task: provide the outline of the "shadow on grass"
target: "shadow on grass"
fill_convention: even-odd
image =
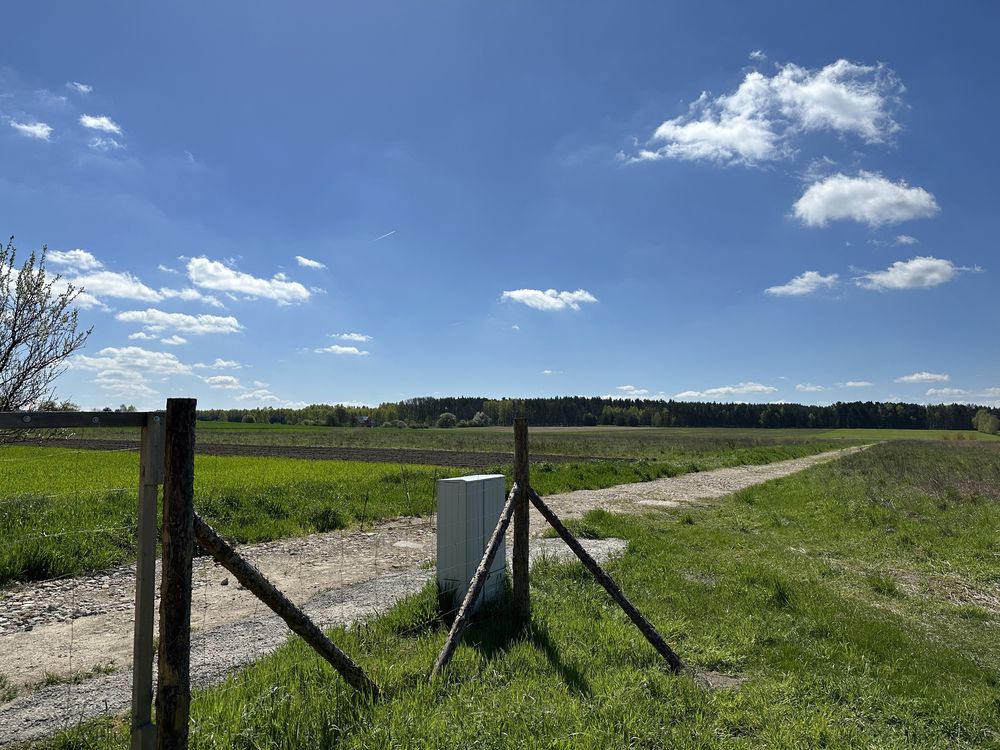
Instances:
[[[535,620],[523,625],[517,622],[513,614],[512,592],[508,581],[502,596],[498,600],[483,608],[476,620],[464,633],[462,640],[465,645],[475,650],[486,661],[503,658],[507,652],[519,644],[527,643],[544,654],[551,668],[572,691],[588,699],[593,695],[590,685],[583,673],[574,665],[563,660],[558,646],[553,640],[546,624]]]

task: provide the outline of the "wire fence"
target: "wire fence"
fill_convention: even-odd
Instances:
[[[103,452],[46,446],[0,445],[0,613],[0,637],[28,648],[0,648],[0,676],[12,680],[20,697],[0,711],[0,747],[19,700],[62,692],[55,705],[62,720],[52,730],[65,729],[96,715],[120,712],[128,697],[95,702],[77,690],[86,679],[99,678],[127,692],[135,584],[134,563],[137,529],[135,448]],[[437,479],[473,472],[469,469],[370,464],[339,471],[335,462],[310,462],[303,478],[301,460],[213,458],[198,467],[194,509],[227,536],[244,542],[240,549],[297,602],[316,602],[309,609],[323,629],[354,625],[363,634],[367,618],[381,614],[434,579],[432,564],[436,554],[433,509]],[[215,684],[233,669],[263,658],[289,639],[283,624],[254,634],[248,624],[275,620],[273,615],[205,556],[196,559],[193,579],[194,675],[202,661],[207,667],[199,685]],[[415,633],[454,615],[457,605],[407,629]],[[222,647],[239,623],[245,624],[238,652]],[[219,664],[219,653],[229,654],[228,663]]]

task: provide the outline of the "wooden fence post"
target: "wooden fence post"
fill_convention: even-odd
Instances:
[[[514,423],[514,482],[521,491],[515,496],[513,523],[513,544],[512,565],[513,587],[513,603],[515,619],[523,625],[530,621],[529,562],[529,503],[528,498],[529,482],[528,431],[526,418],[515,418]]]
[[[155,595],[155,576],[157,529],[157,491],[163,475],[163,450],[164,422],[162,414],[149,414],[146,423],[141,429],[139,494],[138,503],[136,583],[133,655],[133,683],[131,725],[131,750],[153,750],[155,742],[155,727],[152,722],[151,707],[153,696],[152,668]]]
[[[194,515],[193,506],[196,399],[168,399],[165,422],[165,465],[162,533],[162,561],[157,694],[156,692],[156,750],[186,750],[188,746],[188,729],[190,706],[190,614],[192,586],[192,561],[194,534]]]

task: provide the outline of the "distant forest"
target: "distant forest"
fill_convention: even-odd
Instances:
[[[448,426],[510,425],[514,417],[523,416],[534,426],[595,426],[599,425],[671,427],[822,428],[888,428],[966,430],[973,429],[975,416],[983,407],[963,404],[928,405],[880,402],[840,402],[826,406],[790,404],[716,403],[621,399],[570,396],[547,398],[509,399],[419,397],[372,407],[333,405],[312,405],[299,409],[265,407],[254,409],[212,409],[199,411],[199,419],[206,420],[338,426],[428,427],[438,425],[443,415],[455,415],[441,423]]]

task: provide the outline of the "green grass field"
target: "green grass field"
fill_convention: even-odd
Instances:
[[[578,564],[544,564],[532,574],[533,620],[526,633],[512,629],[501,607],[469,631],[444,677],[431,686],[425,679],[446,632],[436,620],[435,592],[429,589],[377,621],[332,634],[386,690],[390,699],[375,706],[353,695],[321,660],[298,641],[215,688],[197,693],[193,703],[192,748],[447,748],[451,747],[696,748],[1000,748],[1000,536],[1000,445],[887,443],[834,463],[746,490],[710,506],[623,517],[594,512],[582,521],[594,534],[627,538],[629,551],[607,568],[692,668],[734,676],[740,687],[709,690],[667,673],[661,660]],[[128,737],[122,721],[93,722],[45,745],[54,748],[124,748]]]
[[[9,446],[0,448],[0,531],[5,543],[0,549],[0,585],[15,580],[37,580],[102,568],[133,558],[139,457],[133,451],[97,451]],[[473,471],[424,466],[325,461],[266,457],[196,457],[196,510],[229,538],[244,544],[329,530],[405,515],[426,515],[434,510],[434,479]],[[840,445],[837,441],[806,440],[783,444],[747,445],[717,441],[673,444],[658,459],[582,461],[578,463],[535,463],[534,486],[545,494],[577,489],[596,488],[733,465],[766,463],[813,454]],[[510,475],[510,466],[495,466],[489,470]]]

